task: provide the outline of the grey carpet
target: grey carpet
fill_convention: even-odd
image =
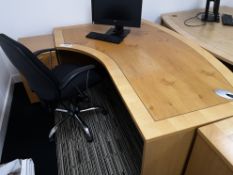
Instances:
[[[81,115],[82,118],[92,130],[94,136],[94,140],[91,144],[86,141],[75,120],[71,118],[64,123],[59,129],[56,135],[58,166],[59,175],[139,175],[141,166],[142,152],[143,142],[126,109],[118,94],[114,88],[107,83],[102,83],[88,90],[88,94],[92,97],[89,104],[94,104],[100,106],[104,106],[108,113],[106,116],[99,112],[89,112]],[[57,121],[61,119],[61,114],[56,114],[56,119]]]

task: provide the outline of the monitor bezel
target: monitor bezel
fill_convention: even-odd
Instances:
[[[101,19],[96,19],[94,16],[95,12],[94,14],[94,1],[97,1],[95,0],[91,0],[92,16],[92,23],[95,24],[112,25],[117,26],[134,27],[141,27],[142,14],[142,10],[143,0],[139,0],[141,1],[140,16],[140,19],[136,20],[129,21],[121,20]]]

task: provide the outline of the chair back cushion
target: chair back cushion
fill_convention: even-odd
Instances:
[[[3,34],[0,34],[0,45],[7,56],[11,62],[27,80],[31,89],[38,95],[40,99],[47,101],[57,100],[60,96],[58,81],[57,80],[50,70],[41,62],[38,59],[31,51],[21,44],[17,42],[9,37]]]

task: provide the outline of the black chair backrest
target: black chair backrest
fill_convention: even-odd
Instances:
[[[10,60],[13,65],[21,72],[28,82],[31,89],[38,95],[40,99],[47,101],[50,101],[55,100],[60,98],[60,92],[58,86],[58,82],[54,75],[53,74],[44,64],[40,62],[36,56],[28,49],[26,47],[5,35],[4,34],[0,34],[0,45],[7,56]]]

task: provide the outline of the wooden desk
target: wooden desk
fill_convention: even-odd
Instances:
[[[198,129],[198,133],[187,169],[185,175],[233,175],[233,117],[225,120],[209,125],[202,127]]]
[[[233,78],[232,74],[226,67],[210,54],[196,45],[174,32],[161,26],[145,21],[144,21],[140,29],[131,29],[131,32],[120,45],[89,39],[85,37],[90,31],[105,32],[109,27],[105,26],[88,24],[68,27],[58,28],[54,29],[55,44],[58,49],[68,50],[85,54],[99,61],[106,69],[111,77],[134,121],[144,141],[142,171],[142,175],[181,175],[192,141],[196,128],[203,125],[232,116],[233,114],[233,103],[215,95],[214,90],[218,88],[228,89],[233,92]]]
[[[211,22],[201,26],[197,27],[189,27],[185,25],[184,26],[184,21],[189,18],[195,16],[198,12],[202,12],[205,10],[201,9],[197,9],[199,10],[195,10],[180,12],[176,12],[162,15],[162,23],[166,26],[184,36],[187,38],[192,40],[213,54],[218,58],[222,60],[231,64],[233,64],[233,27],[231,26],[224,26],[221,22],[217,23],[213,23]],[[233,15],[233,8],[227,7],[221,7],[220,9],[220,13],[225,13]],[[193,20],[192,25],[203,23],[199,21],[201,20]]]
[[[53,35],[42,35],[40,36],[35,36],[31,37],[19,38],[19,40],[18,41],[24,45],[33,52],[43,49],[52,48],[54,48],[54,44]],[[57,61],[56,56],[53,52],[51,56],[50,53],[45,53],[47,54],[41,54],[39,57],[39,58],[47,67],[51,69],[57,65],[58,64]],[[31,103],[38,102],[39,100],[38,96],[34,93],[31,90],[26,80],[22,75],[22,80],[26,91]]]

